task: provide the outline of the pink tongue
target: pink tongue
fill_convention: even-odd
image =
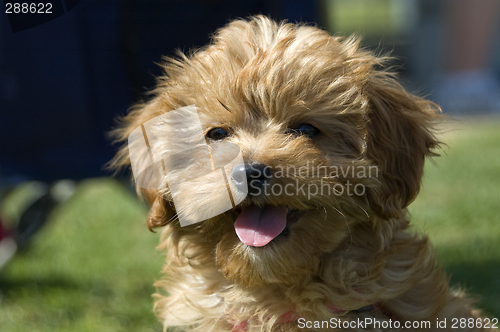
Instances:
[[[280,234],[286,226],[286,207],[268,207],[262,208],[255,206],[251,206],[244,208],[234,223],[235,231],[241,242],[247,245],[258,247],[264,246]]]

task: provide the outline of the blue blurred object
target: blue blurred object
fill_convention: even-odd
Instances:
[[[107,174],[102,166],[111,159],[115,150],[105,134],[113,128],[115,117],[126,112],[129,106],[139,99],[144,92],[154,86],[154,76],[161,74],[158,64],[164,55],[173,55],[176,48],[186,50],[206,44],[211,33],[232,19],[262,13],[277,19],[315,21],[316,1],[295,0],[291,1],[269,1],[247,0],[243,1],[215,0],[185,1],[149,0],[81,0],[72,10],[54,20],[13,34],[6,15],[0,15],[0,179],[19,177],[48,181],[62,178],[79,179]]]

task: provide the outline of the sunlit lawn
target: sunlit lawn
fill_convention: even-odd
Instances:
[[[49,224],[38,235],[31,247],[13,260],[1,277],[0,286],[3,296],[0,306],[0,331],[93,331],[162,331],[152,312],[151,299],[153,280],[158,277],[162,261],[160,254],[154,250],[159,236],[149,232],[145,224],[146,209],[132,194],[114,179],[101,178],[81,182],[75,195],[54,211]]]
[[[158,278],[163,256],[154,249],[159,235],[150,233],[145,225],[146,208],[131,193],[115,180],[102,178],[81,181],[74,196],[54,211],[47,226],[40,232],[28,250],[18,255],[0,274],[0,288],[3,296],[0,303],[0,331],[36,332],[41,331],[90,331],[162,331],[152,312],[153,279]],[[463,286],[482,298],[480,304],[491,317],[500,317],[500,197],[500,119],[462,124],[463,129],[454,131],[446,138],[450,144],[446,155],[436,159],[437,165],[428,164],[422,192],[418,199],[411,207],[415,227],[428,232],[436,247],[442,263],[451,274],[453,284]]]
[[[446,155],[435,159],[436,165],[428,162],[421,195],[412,205],[410,209],[413,216],[414,225],[428,233],[436,248],[444,266],[449,273],[453,284],[462,286],[482,298],[480,305],[492,316],[500,319],[500,118],[467,120],[453,124],[453,130],[444,138],[450,147],[445,148]]]

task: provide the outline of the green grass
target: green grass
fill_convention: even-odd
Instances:
[[[0,289],[3,295],[0,304],[0,328],[1,332],[116,331],[162,331],[152,312],[152,281],[159,277],[163,256],[154,249],[158,241],[158,234],[151,234],[145,226],[146,208],[126,189],[116,181],[108,178],[84,180],[79,184],[75,195],[54,211],[47,226],[41,230],[30,247],[13,259],[0,274]],[[450,274],[452,283],[466,287],[470,292],[482,298],[480,304],[491,317],[500,317],[500,213],[500,119],[461,124],[463,129],[454,131],[444,139],[450,144],[446,155],[435,159],[437,165],[428,163],[421,195],[410,207],[415,227],[429,234],[438,252],[441,262]]]
[[[435,164],[427,163],[421,194],[410,207],[415,227],[428,233],[437,251],[442,264],[451,276],[452,284],[460,286],[481,298],[479,305],[494,317],[500,318],[500,154],[500,119],[471,120],[453,124],[454,129],[443,139],[449,144],[445,154],[435,160]]]
[[[158,277],[162,262],[162,256],[154,249],[158,241],[158,235],[150,233],[145,225],[146,209],[131,193],[115,180],[104,178],[84,181],[80,183],[74,196],[54,211],[47,226],[39,233],[29,249],[15,257],[2,273],[0,287],[3,297],[0,303],[0,331],[32,331],[161,331],[160,324],[156,322],[151,306],[152,282]]]
[[[344,35],[348,35],[354,33],[359,34],[365,37],[364,39],[379,44],[380,40],[380,36],[391,39],[406,34],[411,27],[414,18],[408,14],[412,12],[412,5],[403,1],[395,0],[328,0],[324,2],[327,28],[334,34],[338,33]]]

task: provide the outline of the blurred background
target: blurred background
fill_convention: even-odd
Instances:
[[[339,36],[354,33],[363,36],[363,45],[381,54],[391,52],[403,83],[410,91],[440,103],[445,113],[457,119],[443,127],[444,139],[448,144],[441,157],[428,164],[421,194],[410,208],[416,229],[429,233],[445,268],[451,275],[452,284],[480,297],[479,305],[491,317],[500,317],[500,153],[500,1],[496,0],[405,0],[274,0],[193,0],[189,1],[157,0],[61,0],[63,13],[52,21],[23,30],[2,11],[0,15],[0,331],[162,331],[152,312],[153,279],[158,278],[162,263],[162,254],[155,251],[159,236],[148,232],[145,223],[147,208],[132,192],[128,174],[113,175],[103,167],[117,151],[105,134],[113,128],[117,116],[122,115],[154,85],[162,57],[205,45],[214,31],[232,19],[262,13],[278,20],[312,22]]]

